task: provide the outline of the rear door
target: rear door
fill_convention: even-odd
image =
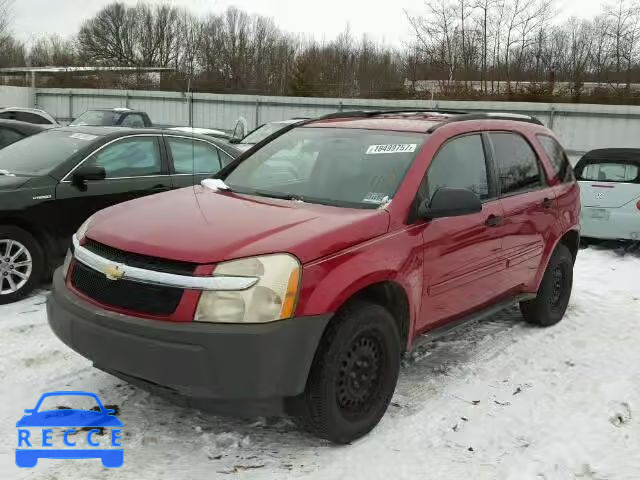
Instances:
[[[63,235],[70,237],[89,216],[98,211],[113,205],[137,198],[171,189],[171,180],[166,161],[161,152],[160,144],[161,138],[156,135],[139,135],[119,139],[107,144],[95,152],[79,165],[86,166],[99,166],[105,168],[106,180],[86,182],[86,188],[80,188],[71,182],[71,172],[56,188],[56,208],[59,214],[56,219],[63,231]]]
[[[187,137],[165,135],[164,138],[174,187],[178,188],[190,186],[199,184],[203,179],[208,178],[220,171],[222,167],[227,164],[226,159],[228,156],[214,145],[204,140]]]
[[[486,154],[486,146],[481,133],[453,138],[443,145],[432,161],[426,175],[426,198],[431,198],[440,187],[466,188],[476,192],[484,204],[481,213],[457,217],[434,219],[427,224],[423,232],[424,258],[423,298],[419,329],[432,329],[450,319],[467,313],[503,295],[502,275],[506,263],[501,255],[503,230],[501,223],[504,211],[498,198],[491,166]]]
[[[488,136],[496,169],[501,202],[504,212],[504,229],[503,252],[507,268],[504,279],[510,290],[532,283],[539,268],[546,243],[551,241],[553,224],[558,220],[556,204],[556,197],[553,187],[549,185],[537,154],[526,138],[516,132],[489,132]]]

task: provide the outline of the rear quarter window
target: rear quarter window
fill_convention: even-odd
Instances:
[[[582,170],[579,179],[589,181],[618,182],[624,183],[631,182],[639,182],[640,169],[637,165],[622,163],[594,163],[585,166]]]
[[[563,183],[572,182],[575,178],[574,173],[569,160],[563,148],[558,141],[551,137],[544,135],[538,135],[537,137],[552,165],[554,172]]]

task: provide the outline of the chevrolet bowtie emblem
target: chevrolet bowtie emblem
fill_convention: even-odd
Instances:
[[[104,273],[108,280],[116,281],[121,280],[124,276],[124,270],[118,266],[116,265],[111,265],[113,266],[109,266],[104,269]]]

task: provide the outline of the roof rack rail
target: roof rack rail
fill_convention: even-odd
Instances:
[[[453,110],[448,110],[436,108],[409,108],[398,109],[394,108],[390,109],[360,110],[350,111],[341,111],[328,114],[315,119],[316,120],[323,120],[341,118],[368,118],[388,114],[400,114],[404,113],[408,114],[415,113],[429,113],[445,115],[464,115],[469,113],[465,111]]]
[[[521,114],[517,114],[505,112],[485,112],[483,113],[469,113],[449,118],[435,125],[428,130],[427,133],[432,133],[439,128],[447,124],[466,121],[481,120],[505,120],[522,122],[545,126],[537,117]]]

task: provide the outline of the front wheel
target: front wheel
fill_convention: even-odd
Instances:
[[[401,354],[400,340],[395,320],[385,308],[374,303],[355,301],[343,308],[328,326],[315,357],[304,394],[296,400],[297,413],[305,427],[313,434],[339,444],[347,444],[365,435],[377,425],[386,411],[393,395],[399,374]]]
[[[560,244],[553,253],[542,280],[539,290],[535,299],[520,303],[520,308],[525,320],[529,323],[545,327],[554,325],[561,321],[567,309],[572,290],[573,276],[573,256],[567,247]]]
[[[24,230],[13,226],[0,226],[0,305],[14,302],[23,298],[33,290],[42,278],[44,269],[44,256],[39,243],[31,234]]]

